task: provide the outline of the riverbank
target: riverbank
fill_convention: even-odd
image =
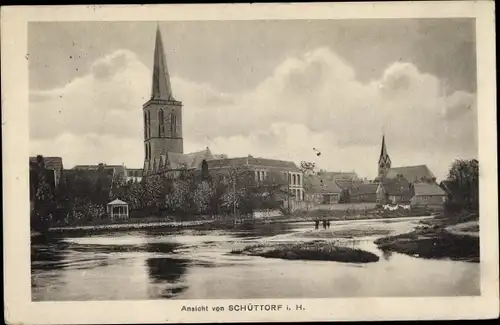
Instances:
[[[71,226],[53,227],[48,229],[49,233],[84,232],[105,231],[112,231],[135,230],[141,229],[162,228],[183,228],[196,227],[213,223],[215,220],[198,220],[196,221],[175,221],[145,222],[123,223],[89,225]],[[40,232],[32,231],[30,236],[38,236],[42,235]]]
[[[231,254],[241,255],[258,256],[268,258],[276,258],[290,260],[304,260],[331,261],[347,263],[364,263],[377,262],[380,258],[373,253],[358,249],[347,247],[339,246],[332,242],[314,241],[315,242],[295,243],[270,243],[247,246],[240,250],[232,250]]]
[[[457,222],[466,220],[468,226],[476,222],[477,215],[469,214],[470,215],[453,218],[439,217],[422,221],[420,226],[413,231],[409,233],[393,236],[384,237],[376,240],[375,243],[382,251],[391,251],[413,256],[432,259],[448,259],[460,261],[474,262],[478,263],[480,258],[479,241],[479,234],[474,232],[470,233],[463,231],[449,231],[457,227],[461,228]]]

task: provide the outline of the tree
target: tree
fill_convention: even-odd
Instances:
[[[451,166],[448,175],[448,181],[450,181],[451,185],[455,190],[453,194],[453,200],[458,203],[464,208],[469,209],[476,210],[478,209],[479,189],[479,165],[476,159],[470,160],[455,160]]]
[[[300,169],[304,175],[311,175],[315,173],[315,170],[316,166],[314,162],[311,162],[301,161],[300,165]]]
[[[193,202],[197,213],[203,213],[210,212],[211,203],[214,193],[213,189],[211,185],[208,181],[202,181],[201,183],[197,184],[196,188],[193,194]]]
[[[166,183],[167,179],[161,175],[150,175],[143,181],[143,192],[139,192],[143,195],[142,203],[141,205],[146,208],[151,212],[158,213],[160,209],[164,206],[164,200],[166,189]]]
[[[43,156],[38,155],[37,158],[37,162],[32,171],[36,175],[32,178],[35,182],[33,187],[35,191],[34,196],[34,209],[31,222],[32,228],[38,231],[46,231],[50,227],[50,223],[55,210],[55,202],[54,189],[49,182],[48,176],[49,172],[45,167]]]

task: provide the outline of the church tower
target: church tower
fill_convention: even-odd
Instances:
[[[154,52],[154,57],[151,98],[143,106],[145,162],[151,161],[170,152],[182,154],[183,150],[182,117],[182,103],[174,99],[170,82],[170,78],[167,66],[165,54],[162,42],[161,32],[158,25],[157,29]]]
[[[385,142],[385,134],[384,136],[383,134],[381,151],[378,163],[378,175],[377,180],[382,180],[386,176],[388,171],[391,167],[391,160],[388,154]]]

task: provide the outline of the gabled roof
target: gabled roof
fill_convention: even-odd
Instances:
[[[127,205],[127,203],[121,200],[117,199],[113,200],[113,201],[108,203],[107,205]]]
[[[86,170],[93,171],[97,170],[101,167],[105,170],[109,170],[113,171],[113,175],[116,177],[123,178],[126,176],[126,167],[123,165],[110,165],[102,164],[102,166],[98,165],[76,165],[71,169],[76,170]]]
[[[411,189],[411,184],[405,179],[386,179],[381,183],[385,191],[388,195],[393,195],[397,196],[406,195],[411,195],[412,190]]]
[[[303,185],[306,192],[313,193],[325,193],[323,194],[332,193],[341,193],[342,189],[333,181],[327,177],[320,175],[309,175],[304,177],[304,181]]]
[[[414,186],[415,192],[415,196],[445,196],[446,194],[447,193],[436,184],[420,183],[415,183]]]
[[[43,157],[44,161],[44,165],[46,169],[61,170],[63,169],[62,157]],[[30,164],[36,164],[37,162],[37,157],[29,157],[29,160]]]
[[[357,185],[350,189],[350,196],[376,194],[378,186],[378,184],[372,183],[370,184],[364,183]]]
[[[184,168],[191,169],[195,169],[200,167],[203,160],[207,161],[214,159],[208,147],[206,149],[201,151],[184,154],[175,153],[171,152],[168,153],[168,161],[170,169],[179,169]]]
[[[354,187],[355,185],[355,183],[353,181],[349,180],[336,180],[335,183],[342,189],[350,189]]]
[[[410,182],[414,183],[416,182],[420,182],[425,179],[430,180],[436,178],[426,165],[415,165],[417,166],[412,166],[396,167],[390,168],[385,178],[393,179],[397,178],[399,174],[400,175]]]
[[[288,170],[294,172],[301,172],[294,162],[288,161],[271,159],[263,158],[257,158],[250,156],[246,157],[231,158],[219,159],[214,159],[207,162],[209,168],[218,168],[233,167],[249,165],[250,166],[266,168],[280,168]]]
[[[358,177],[357,173],[353,172],[322,172],[319,174],[323,175],[328,178],[334,180],[353,180],[358,178]]]

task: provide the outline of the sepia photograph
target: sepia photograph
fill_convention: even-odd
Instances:
[[[154,16],[150,19],[37,19],[25,22],[26,106],[26,157],[15,163],[26,174],[26,197],[15,197],[29,215],[3,216],[24,219],[29,227],[29,290],[30,302],[183,301],[175,309],[176,313],[235,312],[294,310],[306,312],[307,303],[281,304],[278,299],[379,298],[439,298],[480,297],[484,294],[484,217],[498,221],[496,206],[484,211],[484,174],[496,185],[496,163],[481,156],[480,144],[491,146],[480,135],[482,110],[494,111],[490,97],[480,102],[477,17],[430,17],[281,19],[164,19]],[[222,307],[208,307],[203,301],[234,300]],[[271,303],[251,305],[251,299],[272,299]]]

